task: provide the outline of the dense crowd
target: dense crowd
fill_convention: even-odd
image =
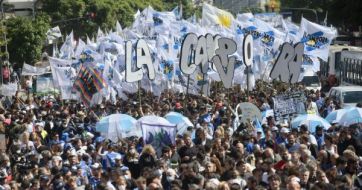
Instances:
[[[273,190],[284,189],[292,190],[307,189],[317,190],[322,189],[362,189],[362,129],[361,124],[342,126],[334,123],[328,131],[319,126],[314,134],[310,133],[307,126],[302,125],[297,129],[291,129],[287,123],[278,121],[268,116],[262,125],[264,135],[250,123],[236,123],[233,109],[238,102],[252,102],[263,111],[273,108],[273,96],[283,89],[271,88],[258,88],[248,95],[237,87],[229,91],[214,90],[209,97],[188,95],[169,92],[162,93],[160,97],[155,97],[150,93],[143,92],[140,97],[130,94],[127,100],[118,99],[114,104],[104,100],[102,104],[87,108],[80,103],[60,100],[56,98],[31,96],[24,101],[16,97],[3,102],[0,110],[1,132],[6,134],[6,149],[0,156],[0,189],[39,189],[43,190],[52,189],[56,190],[67,189],[100,189],[115,190],[132,189],[199,190],[203,189],[210,190],[269,189]],[[194,127],[189,127],[185,133],[176,137],[176,143],[162,148],[162,154],[157,154],[154,147],[144,144],[143,139],[139,137],[126,138],[116,142],[109,141],[96,132],[95,125],[102,117],[116,113],[124,113],[137,118],[151,114],[163,116],[171,111],[180,112],[194,122]],[[338,104],[319,92],[307,92],[306,113],[325,115],[338,108]]]

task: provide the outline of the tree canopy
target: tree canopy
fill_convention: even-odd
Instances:
[[[21,17],[13,17],[8,19],[5,23],[7,30],[8,47],[9,57],[9,61],[19,67],[21,67],[24,62],[31,64],[39,60],[41,55],[46,36],[46,33],[50,26],[49,23],[49,17],[46,15],[40,14],[33,20],[29,18]]]

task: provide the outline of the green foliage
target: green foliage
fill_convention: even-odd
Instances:
[[[328,10],[328,24],[331,24],[335,26],[339,26],[343,25],[357,29],[357,27],[361,25],[362,21],[362,0],[351,0],[347,1],[343,0],[281,0],[281,6],[284,8],[305,8],[312,9],[316,10],[320,21],[323,21]]]
[[[114,27],[117,20],[120,22],[123,27],[128,27],[133,23],[135,14],[137,10],[141,11],[148,6],[152,6],[155,10],[162,11],[170,11],[181,2],[183,9],[183,18],[188,18],[196,12],[201,14],[200,9],[194,8],[191,0],[183,0],[179,1],[171,0],[43,0],[43,11],[51,17],[54,26],[59,25],[63,34],[71,32],[73,30],[75,35],[80,36],[85,36],[86,34],[90,36],[95,35],[98,27],[103,29],[110,30]],[[92,18],[87,17],[90,13],[94,13],[96,17]]]
[[[5,23],[7,31],[8,45],[8,49],[10,56],[10,63],[16,63],[15,67],[21,67],[24,62],[32,64],[39,60],[41,55],[46,36],[46,31],[50,28],[49,21],[49,16],[42,14],[40,14],[33,20],[23,17],[15,17],[8,19]]]

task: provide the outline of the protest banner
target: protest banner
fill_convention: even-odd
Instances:
[[[43,76],[38,76],[36,80],[36,92],[38,95],[43,94],[55,94],[59,93],[59,90],[54,87],[53,79],[51,77]]]
[[[150,144],[154,147],[156,148],[156,152],[160,156],[162,147],[173,145],[175,144],[176,134],[177,129],[176,125],[168,125],[154,124],[150,124],[143,122],[142,121],[141,125],[143,137],[145,144]]]
[[[48,67],[38,67],[32,66],[28,64],[24,63],[22,70],[22,76],[34,76],[46,74],[46,73],[50,73],[50,69],[49,65]]]
[[[291,92],[287,94],[285,94],[277,95],[274,99],[273,97],[274,103],[274,115],[276,120],[279,121],[279,120],[283,118],[281,117],[288,116],[291,114],[301,114],[305,113],[305,107],[304,103],[306,100],[304,93],[300,91],[295,91],[297,92]]]
[[[0,94],[4,96],[10,96],[8,97],[15,96],[16,93],[18,89],[18,87],[17,83],[10,83],[8,84],[3,84],[0,88]]]
[[[239,116],[239,109],[241,112],[241,122],[245,123],[253,121],[257,119],[258,121],[262,121],[262,115],[258,107],[257,107],[253,104],[248,102],[245,102],[238,104],[235,110],[236,115]],[[238,117],[237,117],[238,119],[240,118]]]

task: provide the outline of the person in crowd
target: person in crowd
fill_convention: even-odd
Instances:
[[[138,102],[137,97],[131,94],[124,94],[129,99],[123,100],[118,97],[115,103],[104,99],[99,105],[88,108],[81,103],[70,101],[62,101],[57,97],[51,99],[44,97],[30,97],[24,101],[14,97],[10,103],[0,104],[0,132],[5,133],[6,139],[6,148],[0,155],[0,189],[99,189],[134,190],[159,189],[172,190],[183,189],[187,190],[200,189],[214,190],[225,189],[286,189],[291,190],[361,188],[362,175],[361,146],[361,123],[340,127],[336,124],[329,129],[319,125],[314,132],[308,124],[295,127],[289,122],[273,116],[262,118],[261,128],[256,129],[255,123],[242,120],[245,115],[235,116],[231,110],[241,101],[248,101],[256,105],[260,111],[266,111],[275,105],[274,98],[283,88],[275,88],[270,93],[260,90],[250,91],[249,94],[232,88],[228,96],[218,89],[212,90],[209,97],[180,94],[169,91],[162,92],[161,97],[154,97],[151,93],[141,92],[146,95],[141,106]],[[158,146],[146,142],[142,136],[123,137],[113,142],[105,135],[99,132],[96,126],[100,119],[111,114],[122,113],[137,118],[148,115],[164,116],[171,111],[181,113],[191,121],[192,126],[187,126],[183,132],[177,131],[174,141]],[[337,105],[332,109],[333,102],[320,92],[312,93],[308,91],[305,111],[311,114],[325,116],[334,109],[338,109]],[[239,123],[235,122],[239,116]]]

